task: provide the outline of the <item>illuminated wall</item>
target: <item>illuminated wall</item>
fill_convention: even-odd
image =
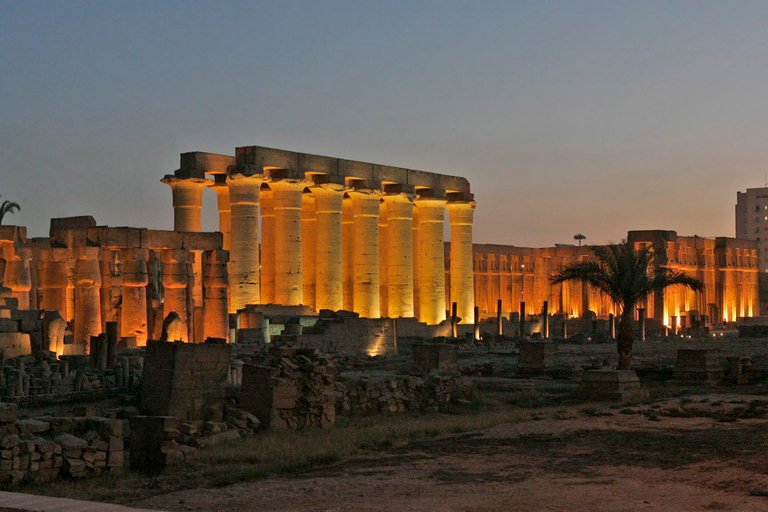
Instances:
[[[630,231],[627,238],[638,246],[652,245],[655,252],[667,260],[667,267],[684,271],[704,282],[705,290],[699,293],[679,287],[674,287],[650,297],[645,305],[648,316],[669,325],[672,317],[708,315],[710,321],[733,321],[740,317],[759,315],[758,282],[758,259],[756,242],[722,237],[714,239],[678,236],[674,231],[649,231]],[[568,262],[593,259],[590,247],[562,246],[536,249],[501,245],[476,244],[473,246],[476,301],[481,319],[496,317],[498,299],[502,299],[502,314],[507,316],[511,313],[520,311],[520,301],[526,302],[526,314],[539,314],[545,300],[549,302],[549,309],[552,314],[566,313],[572,317],[579,317],[589,310],[603,318],[619,312],[614,304],[587,285],[579,283],[550,284],[550,277]]]

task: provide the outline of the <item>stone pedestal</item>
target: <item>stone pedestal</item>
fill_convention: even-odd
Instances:
[[[541,375],[553,365],[554,357],[557,352],[557,344],[550,342],[520,342],[518,345],[520,354],[516,375],[521,377]]]
[[[618,401],[616,402],[643,400],[649,396],[647,390],[640,389],[640,381],[634,370],[628,370],[599,369],[601,370],[588,370],[584,372],[580,388],[576,395],[579,399],[599,401]]]
[[[439,344],[416,343],[412,345],[413,363],[414,369],[419,372],[428,373],[432,370],[456,370],[457,347],[455,345]]]
[[[681,384],[704,385],[720,385],[724,376],[724,356],[722,351],[717,349],[679,349],[677,356],[677,364],[675,370],[674,377],[677,382]]]

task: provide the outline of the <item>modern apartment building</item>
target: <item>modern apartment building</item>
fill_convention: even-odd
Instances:
[[[736,238],[756,241],[758,245],[759,257],[759,268],[762,273],[768,273],[768,187],[748,189],[744,192],[737,192],[737,203],[735,209]]]

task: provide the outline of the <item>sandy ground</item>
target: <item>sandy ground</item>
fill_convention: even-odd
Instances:
[[[483,431],[436,438],[349,460],[298,475],[280,477],[218,489],[199,489],[152,497],[135,506],[167,510],[236,511],[484,511],[768,511],[768,419],[741,419],[736,422],[722,422],[709,417],[671,417],[682,405],[687,410],[720,411],[746,406],[745,402],[766,397],[722,396],[696,397],[692,403],[670,400],[659,404],[620,409],[584,407],[532,415],[529,421],[499,426]]]

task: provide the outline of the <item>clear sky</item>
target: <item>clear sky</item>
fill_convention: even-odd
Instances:
[[[672,229],[686,235],[733,236],[736,191],[764,185],[768,159],[768,3],[762,1],[467,1],[212,2],[0,1],[0,195],[20,203],[23,209],[5,222],[28,226],[30,236],[47,236],[49,217],[93,215],[99,224],[172,229],[171,191],[158,180],[178,168],[180,152],[199,151],[232,154],[236,146],[259,145],[468,177],[477,201],[475,242],[533,246],[573,243],[573,234],[584,233],[589,244],[620,240],[630,229]],[[215,193],[205,192],[204,229],[216,229]]]

